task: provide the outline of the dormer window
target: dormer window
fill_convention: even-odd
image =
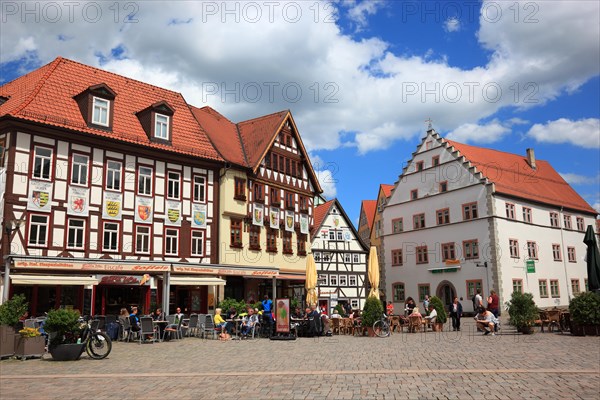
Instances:
[[[96,97],[93,97],[93,106],[92,119],[92,123],[95,124],[107,127],[109,126],[109,115],[110,101]]]
[[[173,120],[174,110],[166,101],[161,101],[151,105],[145,109],[140,111],[136,114],[140,122],[150,141],[166,144],[171,144],[172,136],[171,136]]]
[[[155,138],[165,140],[169,140],[169,117],[165,115],[159,114],[155,114]]]
[[[74,99],[78,105],[82,116],[88,126],[95,129],[112,130],[114,111],[114,102],[116,94],[108,85],[101,83],[89,87],[84,91],[75,96]]]

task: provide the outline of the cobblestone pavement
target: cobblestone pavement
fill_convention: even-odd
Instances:
[[[84,356],[77,362],[53,362],[48,354],[41,360],[5,360],[0,362],[0,399],[228,399],[505,399],[600,399],[600,337],[573,337],[567,334],[545,333],[523,336],[506,329],[498,336],[483,336],[475,331],[472,323],[465,321],[463,331],[419,334],[394,334],[388,338],[337,336],[317,339],[301,338],[295,341],[271,341],[267,339],[223,342],[193,338],[156,344],[115,343],[108,359],[97,361]]]

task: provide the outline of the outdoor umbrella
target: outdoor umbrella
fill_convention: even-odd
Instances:
[[[593,292],[600,290],[600,255],[594,231],[592,225],[588,225],[583,241],[587,246],[587,251],[586,255],[588,279],[588,290]]]
[[[372,296],[379,299],[379,279],[380,281],[379,265],[376,247],[372,246],[370,249],[369,257],[368,270],[368,275],[371,288],[369,295],[370,298]]]
[[[306,301],[308,305],[317,305],[318,299],[316,292],[317,276],[315,261],[311,252],[306,259],[306,279],[305,286],[307,290],[307,294]]]

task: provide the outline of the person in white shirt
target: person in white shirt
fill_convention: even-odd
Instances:
[[[493,337],[495,334],[495,327],[498,321],[492,312],[481,307],[478,313],[475,317],[477,327],[484,331],[484,335],[492,334]]]
[[[437,312],[433,305],[429,305],[429,315],[426,316],[425,319],[428,320],[430,326],[433,323],[437,322]]]

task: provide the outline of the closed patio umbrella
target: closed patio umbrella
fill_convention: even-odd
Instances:
[[[369,281],[371,288],[369,295],[370,298],[372,296],[378,299],[380,298],[379,291],[379,282],[380,278],[379,265],[376,247],[372,246],[370,249],[369,257],[368,270],[368,275]]]
[[[587,262],[588,286],[588,290],[593,292],[600,290],[600,255],[594,231],[592,225],[588,225],[583,241],[587,246],[586,260]]]
[[[305,287],[307,291],[306,301],[308,305],[317,305],[318,299],[316,291],[317,277],[316,265],[312,253],[310,253],[306,260],[306,276]]]

